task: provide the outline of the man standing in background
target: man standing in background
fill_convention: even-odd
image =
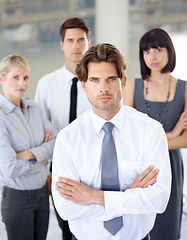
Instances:
[[[91,32],[90,26],[83,20],[79,18],[70,18],[63,23],[60,28],[60,34],[62,39],[60,42],[61,49],[64,53],[65,57],[65,63],[63,67],[53,72],[42,77],[39,82],[36,90],[36,94],[35,99],[39,104],[47,117],[51,122],[57,132],[58,132],[65,127],[71,122],[79,115],[91,107],[86,95],[81,86],[81,85],[76,76],[75,71],[76,66],[80,59],[88,49],[91,44],[90,36]],[[63,232],[62,235],[64,240],[72,240],[72,235],[69,229],[68,222],[61,219],[57,212],[55,210],[59,225]],[[48,179],[49,185],[49,189],[51,184],[51,174]]]

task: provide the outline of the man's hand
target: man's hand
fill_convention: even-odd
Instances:
[[[59,177],[58,180],[58,182],[56,182],[56,189],[63,198],[70,200],[80,205],[87,205],[98,204],[104,206],[104,192],[101,190],[96,190],[82,183],[76,181],[61,177]]]
[[[130,186],[129,189],[136,188],[145,188],[149,186],[154,184],[156,181],[159,170],[158,169],[154,169],[154,166],[151,166],[149,167],[142,172],[133,182]]]
[[[70,200],[80,205],[87,205],[98,204],[104,206],[104,192],[101,190],[96,190],[82,183],[69,179],[61,177],[59,177],[57,182],[56,183],[56,189],[63,198]],[[153,185],[156,181],[159,170],[154,168],[153,166],[150,166],[139,175],[133,182],[129,188],[129,189],[136,188],[145,188],[149,186],[149,185]]]

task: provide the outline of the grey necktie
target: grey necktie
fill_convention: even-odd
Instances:
[[[116,150],[112,132],[114,125],[110,122],[108,122],[104,124],[103,129],[105,132],[104,139],[103,137],[102,150],[101,157],[102,167],[101,178],[102,190],[107,191],[119,191],[120,189],[119,184],[118,171],[118,167]],[[123,224],[123,222],[122,217],[117,217],[115,218],[104,222],[104,226],[113,236],[122,228]]]

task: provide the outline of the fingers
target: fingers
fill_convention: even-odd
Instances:
[[[141,183],[141,187],[142,187],[144,188],[154,184],[156,181],[158,174],[159,170],[157,169],[156,169],[151,172],[146,176],[145,177],[142,181]]]
[[[45,130],[44,133],[44,138],[43,142],[47,142],[53,139],[53,133],[51,129],[47,129],[49,130]]]
[[[142,172],[136,179],[138,182],[142,181],[147,175],[151,173],[154,168],[154,166],[150,166]]]
[[[43,160],[42,162],[41,160],[41,165],[44,165],[48,163],[48,161],[47,160]]]
[[[180,117],[180,120],[187,118],[187,113],[185,112],[183,112]]]
[[[149,167],[142,172],[133,182],[130,186],[129,189],[136,188],[144,188],[150,186],[148,185],[153,185],[156,181],[159,170],[158,169],[154,169],[154,166],[151,166]]]
[[[60,192],[58,193],[63,197],[67,199],[71,199],[73,196],[73,192],[77,191],[75,189],[76,182],[72,180],[65,178],[59,177],[57,182],[56,183],[56,190]]]

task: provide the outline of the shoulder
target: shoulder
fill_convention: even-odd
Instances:
[[[130,79],[132,80],[127,80],[125,88],[127,88],[129,91],[129,89],[132,90],[134,89],[135,81],[135,79]]]
[[[91,129],[89,129],[91,122],[91,109],[90,109],[86,111],[79,116],[71,123],[61,130],[58,135],[60,137],[70,137],[72,139],[76,139],[77,142],[77,139],[80,135],[83,136],[85,132],[89,131]]]
[[[40,79],[38,84],[40,85],[47,84],[45,83],[49,84],[50,82],[54,82],[55,79],[59,80],[57,79],[59,79],[58,76],[60,76],[63,72],[63,68],[59,68],[61,69],[58,69],[52,72],[45,75]]]
[[[135,80],[133,79],[131,80],[127,80],[126,85],[123,91],[123,102],[124,104],[129,106],[134,107],[134,96],[133,98],[134,92]]]
[[[132,119],[136,119],[138,121],[140,120],[145,121],[149,121],[147,120],[151,119],[148,115],[139,111],[132,107],[128,106],[124,106],[125,110],[125,114],[130,118]]]
[[[146,114],[139,111],[132,107],[128,106],[124,106],[125,110],[125,113],[131,123],[141,126],[146,126],[151,129],[152,128],[155,126],[156,128],[159,127],[157,128],[162,128],[162,126],[159,122],[154,119],[150,117]]]

